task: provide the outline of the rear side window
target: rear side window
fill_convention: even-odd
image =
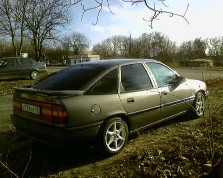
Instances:
[[[150,79],[145,69],[142,64],[131,64],[133,65],[129,65],[123,66],[121,68],[121,85],[122,91],[127,92],[137,91],[142,90],[147,90],[152,88],[152,84]]]
[[[86,93],[86,94],[93,95],[91,94],[97,95],[112,94],[116,94],[118,93],[117,80],[118,80],[117,73],[117,69],[111,71],[105,75],[94,84]]]
[[[25,58],[21,58],[17,60],[19,61],[18,62],[19,66],[28,66],[32,64],[30,60],[31,59]]]
[[[79,66],[75,67],[76,66],[71,66],[49,77],[42,81],[41,81],[33,86],[32,87],[32,88],[46,90],[55,90],[59,91],[64,90],[79,90],[93,78],[103,71],[104,70],[103,68],[93,67],[83,67]]]

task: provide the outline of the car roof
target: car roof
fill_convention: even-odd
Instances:
[[[97,60],[85,62],[80,63],[72,65],[70,66],[94,66],[101,67],[105,68],[117,65],[130,63],[145,62],[160,62],[153,59],[108,59],[106,60]]]

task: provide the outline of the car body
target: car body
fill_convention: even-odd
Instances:
[[[34,60],[30,58],[14,57],[9,57],[7,58],[1,58],[0,61],[0,80],[15,79],[30,77],[31,79],[35,79],[38,78],[40,73],[47,73],[46,64],[42,62],[37,62]]]
[[[176,72],[164,64],[158,61],[150,59],[116,59],[114,60],[109,60],[91,61],[69,66],[46,79],[30,87],[19,87],[15,88],[14,97],[13,112],[11,119],[16,128],[27,136],[38,141],[53,145],[64,145],[79,141],[90,139],[96,139],[100,149],[109,154],[116,154],[121,151],[128,140],[128,135],[190,111],[199,118],[203,115],[205,98],[208,92],[205,83],[201,81],[189,79],[179,76]]]

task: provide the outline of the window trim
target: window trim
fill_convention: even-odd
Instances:
[[[173,72],[176,76],[179,76],[179,73],[178,75],[176,71],[172,69],[168,66],[162,63],[156,62],[150,61],[152,62],[145,62],[146,67],[147,67],[151,74],[153,79],[156,86],[156,88],[160,88],[167,87],[167,85],[161,86],[158,85],[156,78],[153,73],[152,71],[147,64],[147,63],[151,63],[155,64],[160,65],[168,69]]]
[[[123,64],[119,65],[119,71],[118,75],[119,75],[118,79],[119,87],[119,94],[130,93],[134,92],[147,91],[151,90],[155,88],[154,81],[153,77],[151,77],[151,74],[149,70],[148,69],[148,68],[144,62],[140,61],[138,62],[131,63],[125,64]],[[149,80],[150,80],[151,84],[151,88],[149,89],[143,89],[131,91],[124,91],[124,88],[121,81],[122,77],[121,70],[122,72],[122,67],[125,66],[131,65],[135,65],[137,64],[141,64],[145,71],[147,75]]]
[[[91,94],[87,94],[88,90],[97,82],[106,75],[110,72],[114,70],[117,70],[117,93],[115,93],[115,95],[119,94],[119,68],[118,66],[114,66],[114,67],[106,69],[104,72],[105,73],[102,73],[93,80],[89,84],[87,88],[84,87],[86,86],[82,87],[86,89],[83,90],[85,90],[84,95],[89,95]],[[103,94],[106,95],[113,95],[111,94]],[[94,95],[96,95],[95,93]],[[100,95],[102,95],[101,93]]]

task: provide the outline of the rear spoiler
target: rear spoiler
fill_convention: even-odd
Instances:
[[[13,87],[13,88],[16,92],[21,93],[33,94],[42,95],[44,94],[50,96],[55,95],[64,96],[68,96],[73,95],[71,96],[81,95],[85,92],[81,90],[66,90],[60,91],[44,90],[37,89],[25,87]]]

